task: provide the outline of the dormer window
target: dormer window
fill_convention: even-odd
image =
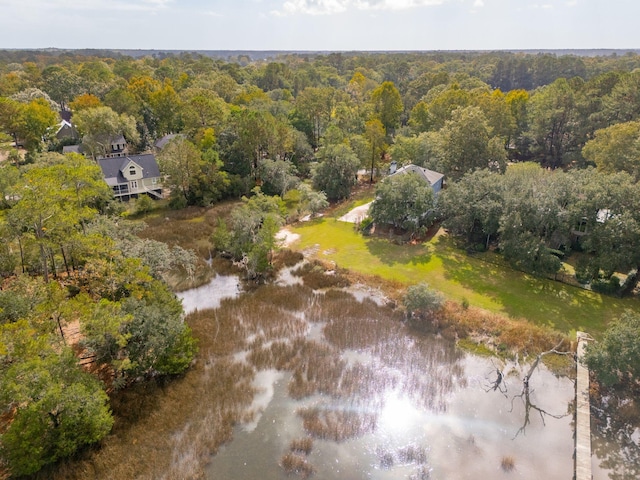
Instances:
[[[129,169],[129,175],[131,176],[135,176],[136,174],[136,170],[135,166],[130,166]]]

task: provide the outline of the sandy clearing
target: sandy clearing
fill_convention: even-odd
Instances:
[[[374,202],[370,202],[366,204],[355,208],[349,212],[338,219],[340,221],[352,223],[356,223],[360,222],[367,217],[370,206]]]
[[[297,241],[300,237],[300,235],[296,233],[291,232],[286,226],[278,232],[275,239],[281,242],[282,246],[287,247],[291,245]]]

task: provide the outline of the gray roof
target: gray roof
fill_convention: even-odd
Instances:
[[[63,146],[62,152],[63,154],[70,153],[82,153],[82,150],[81,145],[66,145],[68,146]]]
[[[111,140],[111,144],[125,144],[127,143],[125,137],[121,134],[110,138],[112,139]]]
[[[432,186],[434,185],[444,177],[443,174],[415,165],[411,164],[400,168],[393,174],[391,176],[400,174],[404,174],[412,172],[417,174],[426,181]]]
[[[102,170],[105,180],[109,186],[128,183],[128,181],[122,174],[122,170],[131,162],[133,162],[142,168],[143,175],[142,179],[160,177],[160,171],[156,160],[154,154],[143,154],[141,155],[131,155],[124,157],[100,158],[97,161]]]
[[[175,138],[180,137],[185,137],[185,135],[183,134],[168,134],[158,139],[154,144],[154,146],[159,149],[163,149],[166,145],[168,143]]]

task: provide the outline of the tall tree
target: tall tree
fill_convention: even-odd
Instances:
[[[586,160],[593,161],[599,170],[606,173],[613,173],[624,171],[633,176],[636,180],[640,180],[640,122],[632,121],[613,125],[595,132],[595,137],[587,142],[583,148],[582,153]]]
[[[374,175],[377,161],[383,156],[386,145],[385,144],[385,134],[384,127],[381,121],[376,118],[367,122],[365,126],[365,133],[364,135],[367,141],[369,147],[371,164],[370,162],[370,183],[373,183]]]
[[[334,89],[329,87],[318,88],[316,87],[309,87],[300,92],[296,98],[296,111],[301,116],[311,125],[311,144],[316,147],[320,145],[320,139],[330,121],[333,108],[334,100],[336,93]]]
[[[320,161],[315,170],[313,176],[313,183],[315,188],[325,192],[329,200],[337,200],[349,197],[352,187],[356,185],[357,181],[357,172],[359,164],[359,160],[350,148],[344,144],[323,146],[318,153],[318,157]]]
[[[200,151],[188,139],[181,137],[176,137],[169,142],[158,156],[159,164],[162,172],[166,177],[166,184],[175,194],[183,197],[186,203],[191,201],[195,184],[202,170],[202,160]]]
[[[74,121],[79,131],[83,137],[83,145],[94,159],[99,156],[103,156],[110,152],[111,142],[116,136],[123,135],[128,141],[135,142],[139,141],[139,134],[136,128],[136,123],[134,119],[128,115],[124,114],[119,115],[109,107],[98,107],[80,111],[74,117]]]
[[[479,168],[486,168],[496,171],[504,171],[506,164],[506,153],[504,149],[504,143],[497,137],[493,137],[486,118],[480,109],[476,107],[466,107],[454,110],[452,117],[438,133],[441,139],[443,172],[452,179],[457,179],[466,173]]]
[[[529,122],[530,128],[529,132],[533,142],[532,148],[534,153],[539,157],[541,165],[556,168],[568,164],[573,158],[571,154],[578,148],[576,108],[576,96],[569,82],[562,77],[549,85],[538,90],[532,96],[529,103]]]
[[[393,82],[385,81],[379,87],[372,91],[371,95],[371,99],[374,106],[374,110],[388,134],[392,132],[400,123],[400,117],[404,109],[404,107],[401,96],[398,90],[395,86]]]
[[[410,173],[393,175],[384,179],[376,188],[376,198],[371,206],[369,214],[376,224],[392,225],[413,234],[417,232],[422,228],[430,226],[435,217],[434,200],[434,194],[430,185],[416,175]]]

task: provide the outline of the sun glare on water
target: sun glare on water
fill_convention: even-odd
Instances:
[[[388,433],[405,433],[409,430],[415,427],[422,414],[413,404],[410,400],[396,391],[393,391],[386,394],[384,406],[379,417],[379,424],[382,430]]]

